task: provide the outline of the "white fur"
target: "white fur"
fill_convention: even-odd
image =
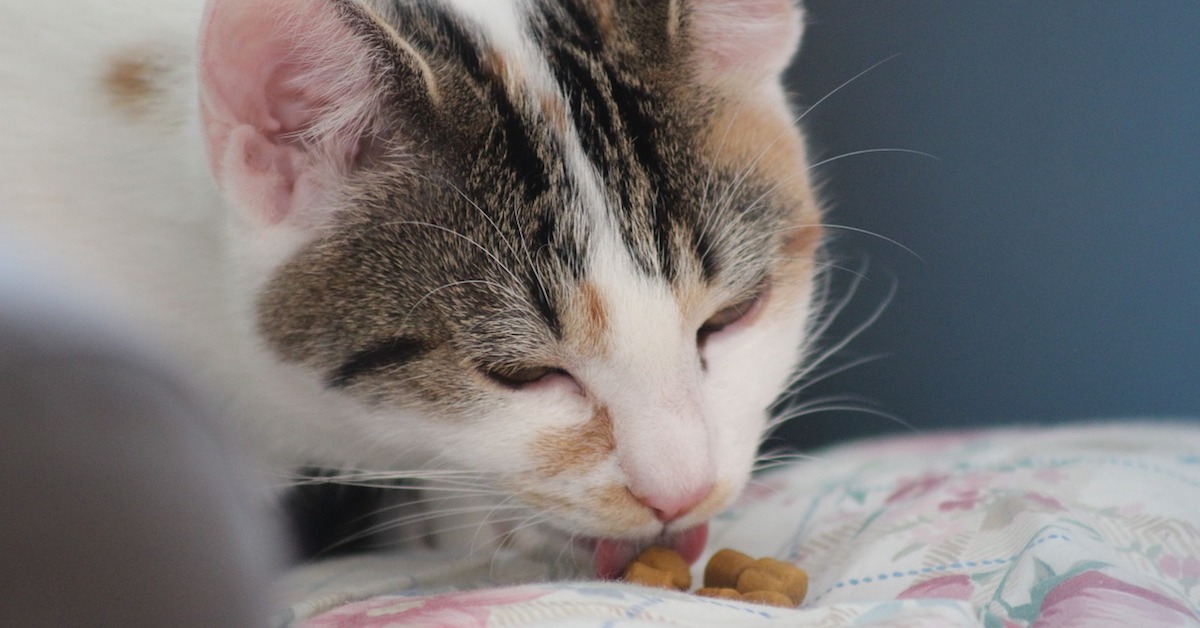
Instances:
[[[119,0],[103,3],[81,1],[49,3],[11,2],[0,5],[0,198],[0,232],[27,253],[31,262],[90,290],[89,296],[130,320],[189,366],[195,375],[228,399],[230,414],[263,418],[241,424],[247,438],[270,462],[292,465],[299,455],[343,456],[362,443],[348,444],[326,422],[329,402],[305,384],[299,384],[261,350],[249,326],[249,303],[232,297],[246,292],[236,284],[251,281],[243,269],[274,266],[297,246],[303,235],[280,229],[246,247],[237,241],[246,234],[223,208],[209,172],[197,115],[194,52],[203,0]],[[172,81],[154,116],[133,121],[108,105],[100,83],[107,62],[118,52],[139,49],[149,44],[173,62]]]

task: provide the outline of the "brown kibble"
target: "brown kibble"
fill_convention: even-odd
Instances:
[[[652,546],[643,551],[634,561],[658,570],[671,574],[674,588],[685,591],[692,586],[692,578],[689,565],[678,552],[672,549],[660,546]]]
[[[751,566],[742,572],[737,581],[736,588],[738,591],[744,594],[757,591],[774,591],[783,592],[784,583],[773,575],[766,571],[755,566]]]
[[[714,554],[706,566],[704,577],[704,587],[694,592],[699,596],[748,602],[788,608],[794,608],[802,603],[807,593],[808,581],[807,573],[792,564],[772,558],[754,559],[747,555],[730,549],[722,549]],[[675,550],[655,545],[645,550],[625,569],[625,580],[632,583],[684,591],[690,588],[692,579],[689,566]]]
[[[630,583],[653,587],[671,589],[675,589],[675,579],[671,573],[648,566],[640,562],[633,562],[626,569],[624,576],[624,580]]]
[[[743,597],[737,590],[729,588],[706,587],[697,590],[695,594],[699,596],[712,598],[742,601]]]
[[[713,555],[706,566],[704,577],[704,584],[706,588],[727,588],[732,589],[737,587],[738,579],[742,572],[754,563],[754,559],[747,555],[731,549],[722,549]]]
[[[808,579],[806,572],[789,563],[772,558],[762,558],[754,562],[753,568],[766,573],[779,580],[781,584],[780,588],[774,589],[788,596],[798,606],[804,599],[807,593]]]
[[[753,591],[742,596],[743,601],[786,608],[794,608],[798,605],[792,601],[788,596],[780,592],[774,591]]]

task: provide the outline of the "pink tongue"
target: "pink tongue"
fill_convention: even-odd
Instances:
[[[626,566],[646,545],[613,539],[600,539],[596,541],[594,559],[597,577],[601,579],[615,579],[621,576]],[[708,525],[704,524],[667,538],[655,542],[675,549],[689,565],[695,562],[703,551],[707,541]]]

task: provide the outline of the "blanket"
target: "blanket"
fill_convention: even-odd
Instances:
[[[738,503],[711,523],[709,553],[726,546],[756,556],[771,556],[796,564],[810,574],[809,596],[798,609],[772,608],[610,582],[588,581],[550,561],[503,552],[454,561],[434,553],[358,556],[308,565],[292,571],[281,587],[276,625],[333,628],[403,626],[903,626],[1011,628],[1015,627],[1200,626],[1200,424],[1129,421],[1043,429],[1010,429],[904,437],[857,443],[822,451],[756,478]]]

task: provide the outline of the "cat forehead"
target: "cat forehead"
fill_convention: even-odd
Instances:
[[[442,108],[405,129],[443,168],[441,184],[454,188],[459,212],[477,221],[486,212],[502,227],[514,222],[532,225],[533,247],[557,251],[565,264],[577,269],[590,241],[606,230],[614,230],[639,269],[672,281],[696,263],[709,280],[720,269],[723,244],[756,220],[770,227],[772,200],[804,183],[803,157],[794,128],[776,115],[761,116],[756,103],[720,94],[694,81],[686,46],[679,41],[675,3],[617,3],[604,0],[456,0],[452,2],[388,2],[382,13],[435,70]],[[804,202],[805,188],[784,203]]]

